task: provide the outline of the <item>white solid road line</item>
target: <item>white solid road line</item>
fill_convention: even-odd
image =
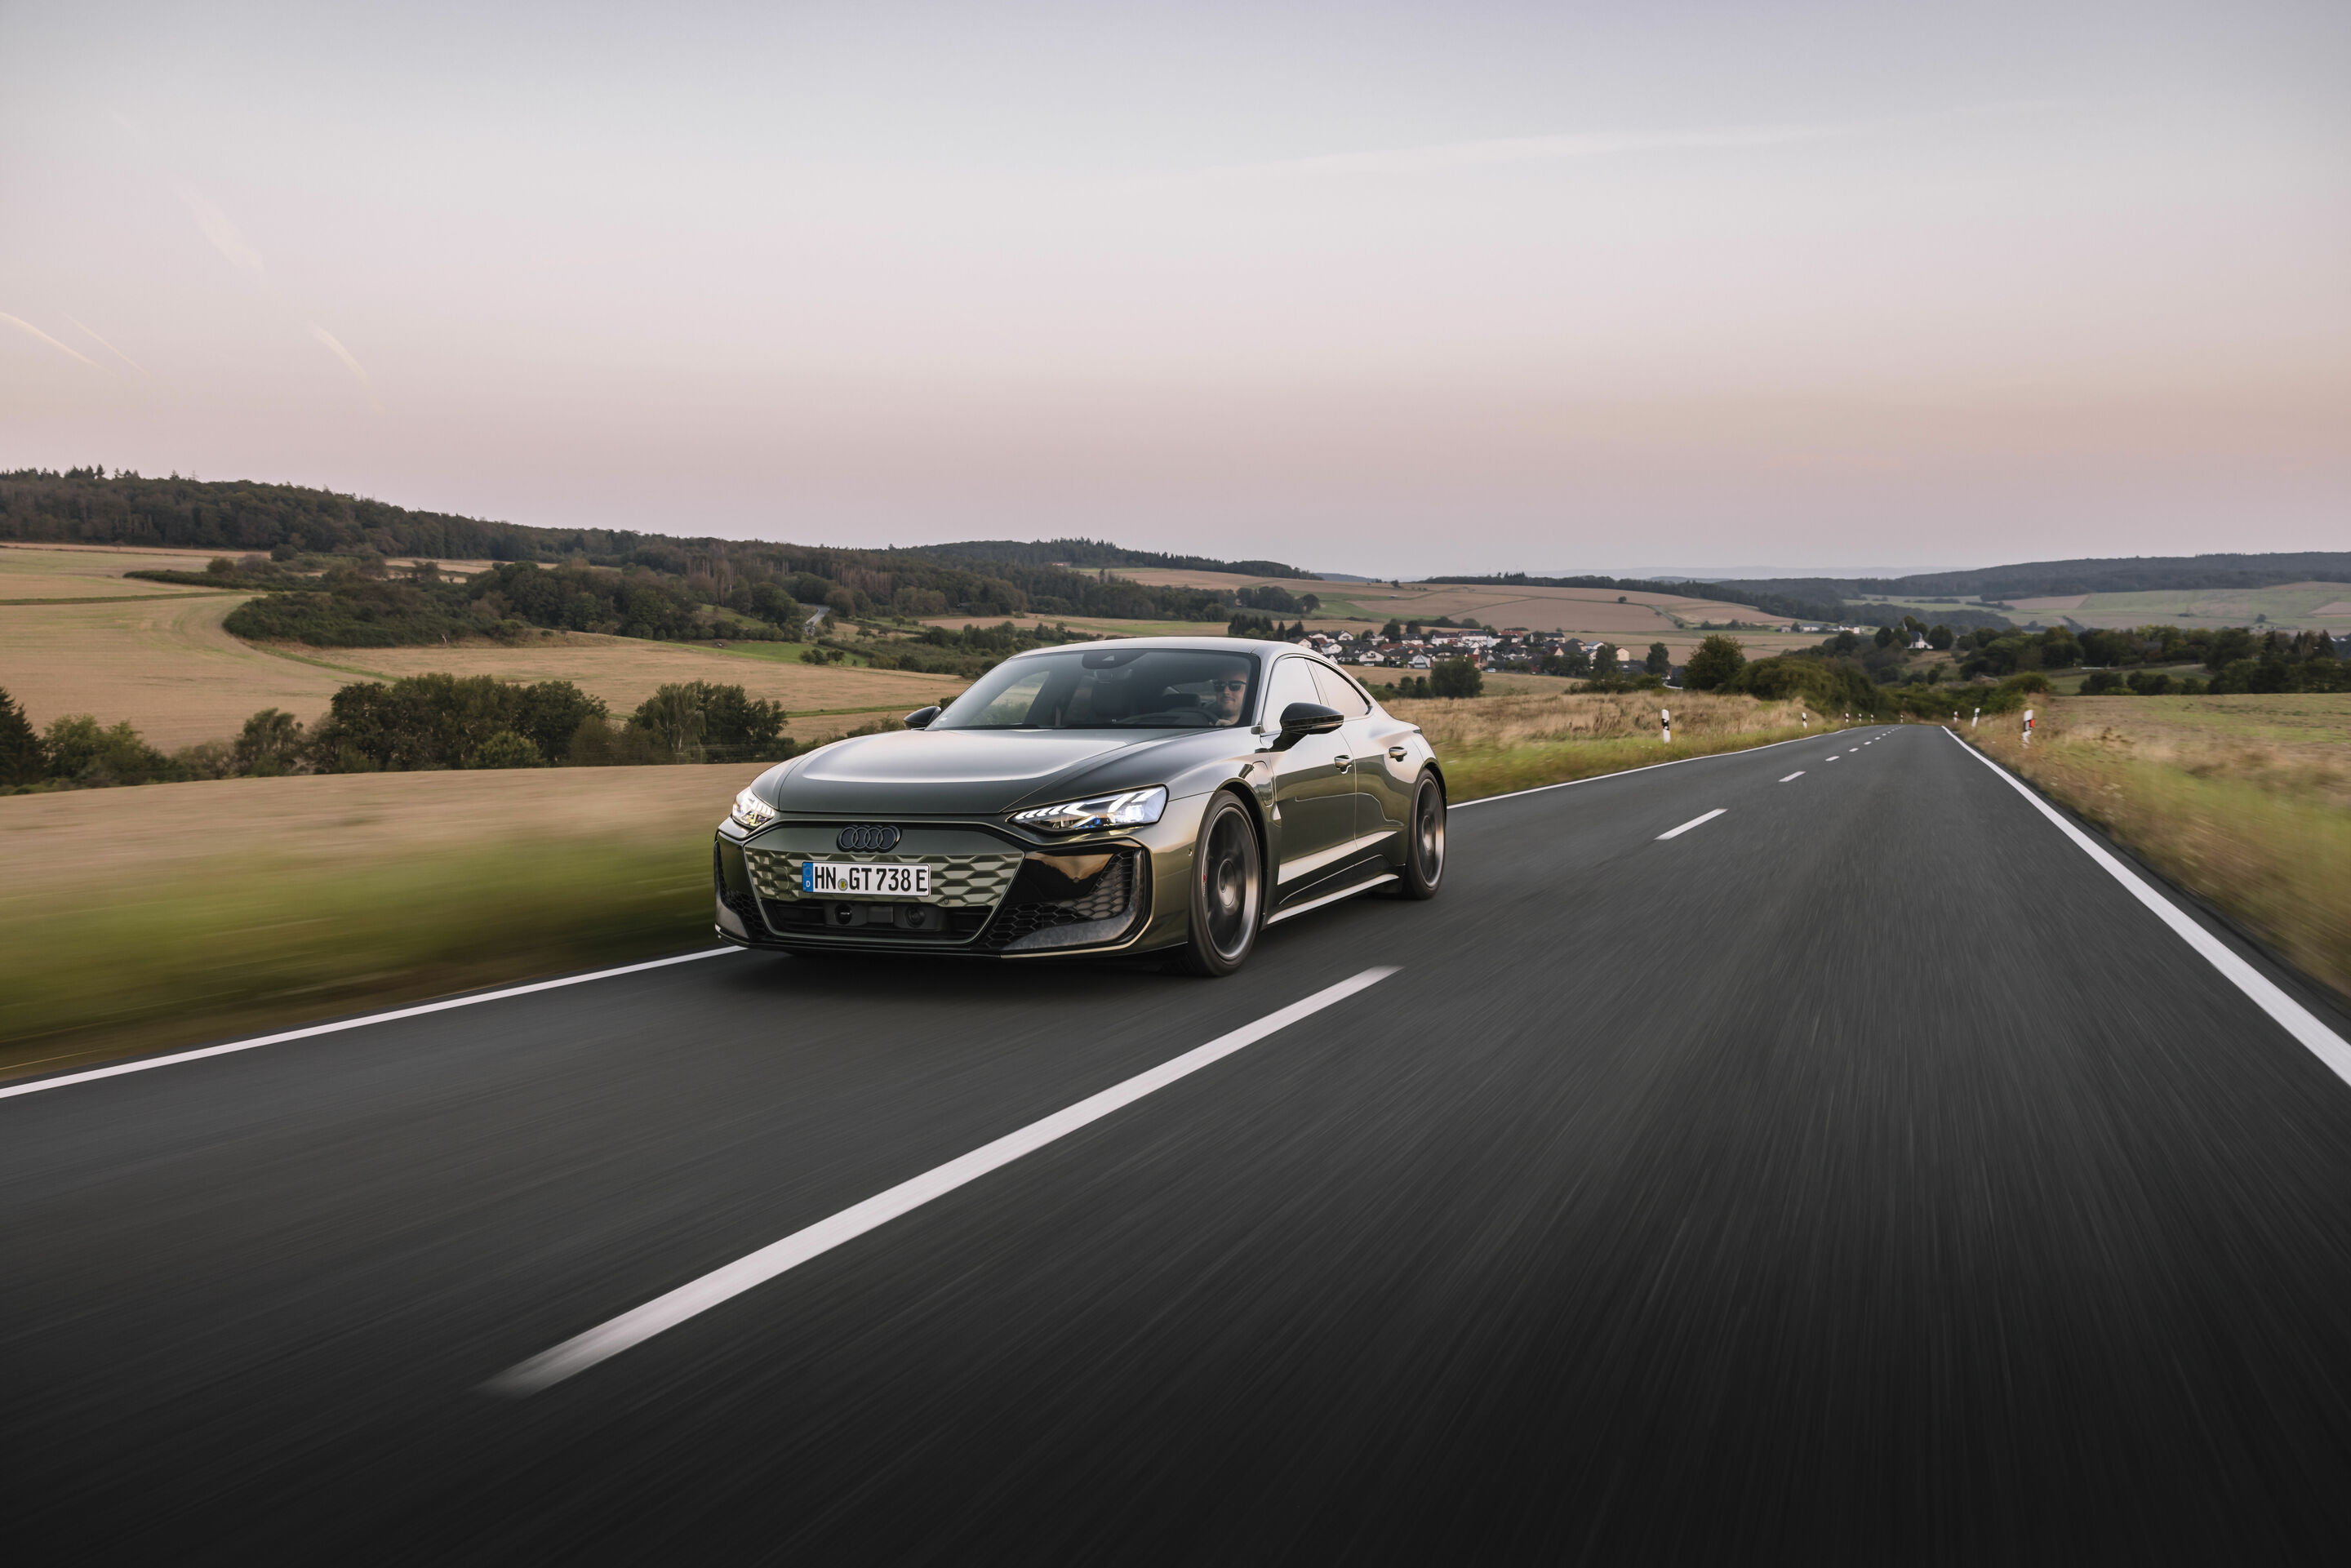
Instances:
[[[826,1218],[661,1296],[510,1368],[483,1386],[488,1392],[521,1396],[549,1387],[1114,1112],[1395,974],[1395,967],[1372,967]]]
[[[1,1100],[217,1056],[481,1004],[747,950],[730,946],[701,950],[689,954],[428,1003],[399,1009],[288,1030],[253,1039],[149,1058],[69,1074],[0,1087]]]
[[[1783,784],[1803,776],[1804,770],[1800,769],[1784,777],[1777,781]]]
[[[2003,779],[2189,945],[2346,1082],[2351,1084],[2351,1044],[2184,913],[2067,820],[2011,772],[1949,730],[1956,742]]]
[[[1659,841],[1670,840],[1692,829],[1724,814],[1727,809],[1718,808],[1656,836]]]

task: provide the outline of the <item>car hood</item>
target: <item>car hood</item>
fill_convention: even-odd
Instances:
[[[999,815],[1023,803],[1046,803],[1091,788],[1124,788],[1166,780],[1142,776],[1174,768],[1178,758],[1162,755],[1174,747],[1185,757],[1203,741],[1220,749],[1238,739],[1235,732],[1132,732],[949,729],[907,731],[852,738],[826,746],[788,768],[776,787],[774,803],[782,812],[854,816],[923,815]]]

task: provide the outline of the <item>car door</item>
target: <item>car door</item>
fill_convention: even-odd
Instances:
[[[1342,734],[1355,795],[1353,836],[1360,840],[1400,828],[1407,814],[1409,783],[1399,785],[1390,776],[1392,769],[1384,752],[1396,722],[1379,714],[1366,693],[1337,668],[1316,662],[1312,671],[1322,703],[1346,716]]]
[[[1273,771],[1277,904],[1281,896],[1308,884],[1343,853],[1345,845],[1354,835],[1354,785],[1345,765],[1346,741],[1343,728],[1331,733],[1304,736],[1292,746],[1269,753]],[[1278,735],[1282,712],[1293,703],[1323,704],[1309,659],[1294,654],[1278,660],[1269,681],[1259,727],[1270,741]]]

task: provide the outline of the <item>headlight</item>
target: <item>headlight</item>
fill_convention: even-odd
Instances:
[[[756,830],[772,821],[777,814],[774,809],[757,796],[752,789],[747,787],[737,797],[730,813],[731,820],[747,830]]]
[[[1146,789],[1023,810],[1009,819],[1017,824],[1050,832],[1068,832],[1105,828],[1141,826],[1156,822],[1164,811],[1168,797],[1165,786]]]

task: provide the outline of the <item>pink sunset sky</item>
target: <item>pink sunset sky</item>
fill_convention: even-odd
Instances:
[[[2345,5],[123,5],[9,2],[0,26],[0,467],[88,465],[298,482],[510,521],[864,544],[1067,535],[1349,571],[1920,568],[2068,556],[2351,548],[2351,11]]]

